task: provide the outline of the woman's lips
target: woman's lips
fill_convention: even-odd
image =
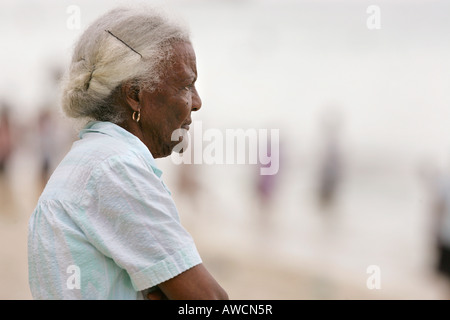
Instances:
[[[186,123],[181,126],[181,128],[185,129],[185,130],[189,131],[191,122],[187,123]]]

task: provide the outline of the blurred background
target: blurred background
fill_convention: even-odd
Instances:
[[[440,216],[448,211],[450,164],[449,152],[450,142],[450,2],[441,0],[382,1],[194,0],[175,1],[164,1],[165,6],[181,15],[190,26],[197,57],[198,75],[197,88],[203,101],[202,110],[192,116],[195,121],[202,121],[203,128],[230,129],[279,129],[280,169],[276,175],[261,176],[258,165],[175,165],[170,157],[156,160],[164,173],[163,178],[171,190],[183,223],[193,236],[206,265],[233,299],[449,299],[450,295],[449,279],[437,269],[439,254],[437,240],[442,232]],[[0,115],[0,299],[30,299],[27,265],[27,223],[47,179],[77,137],[76,129],[62,115],[59,108],[59,80],[68,63],[74,42],[94,19],[122,1],[2,0],[0,4]]]

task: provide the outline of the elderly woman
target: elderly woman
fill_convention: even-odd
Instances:
[[[201,101],[195,87],[197,77],[196,58],[187,32],[182,25],[159,12],[146,8],[133,9],[122,8],[112,10],[95,21],[83,34],[76,45],[70,67],[65,78],[62,101],[63,109],[68,116],[86,121],[77,141],[54,172],[45,188],[29,221],[29,282],[33,297],[37,299],[159,299],[227,299],[227,295],[204,266],[192,238],[180,223],[177,210],[154,159],[170,155],[174,146],[180,142],[171,140],[172,131],[180,128],[189,129],[192,111],[200,110]]]

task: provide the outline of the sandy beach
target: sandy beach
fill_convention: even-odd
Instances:
[[[431,258],[423,255],[429,248],[424,245],[421,256],[417,259],[403,260],[398,258],[402,249],[409,250],[409,245],[391,239],[393,255],[389,253],[389,248],[381,244],[384,255],[376,254],[374,238],[359,236],[342,222],[327,226],[319,219],[302,220],[301,215],[282,218],[282,214],[269,216],[266,221],[261,221],[258,210],[239,216],[239,210],[229,213],[237,209],[213,192],[201,200],[198,206],[194,207],[192,202],[177,191],[175,181],[169,178],[177,173],[168,166],[166,170],[168,185],[172,189],[183,223],[194,238],[205,264],[227,291],[232,299],[269,300],[330,299],[445,299],[445,288],[431,267]],[[3,180],[1,186],[2,203],[0,221],[0,299],[31,299],[28,283],[27,264],[27,223],[39,194],[40,187],[37,181],[37,167],[27,161],[30,155],[24,150],[17,155],[9,173],[11,184]],[[366,272],[367,260],[382,265],[381,289],[369,289],[366,283],[369,276]],[[246,202],[242,199],[234,204],[243,207]],[[407,270],[401,269],[407,264],[411,265]],[[366,252],[357,246],[358,241]]]

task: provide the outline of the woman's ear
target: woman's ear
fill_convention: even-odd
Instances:
[[[122,85],[122,94],[126,102],[131,108],[134,111],[138,111],[140,108],[140,90],[139,86],[134,83],[130,81]]]

